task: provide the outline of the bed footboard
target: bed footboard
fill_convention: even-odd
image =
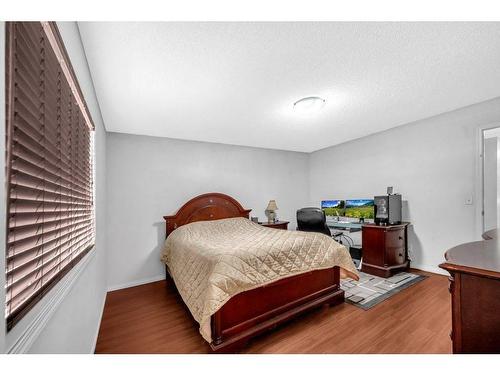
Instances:
[[[242,348],[250,338],[275,327],[277,325],[313,308],[326,304],[333,306],[344,302],[344,291],[340,289],[340,273],[339,266],[327,269],[312,271],[302,274],[289,277],[255,289],[241,293],[233,297],[217,312],[211,318],[212,341],[211,348],[216,352],[235,352]]]

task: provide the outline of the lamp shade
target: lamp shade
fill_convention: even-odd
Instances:
[[[278,209],[277,205],[275,200],[270,200],[266,209],[266,210],[270,211],[274,211]]]

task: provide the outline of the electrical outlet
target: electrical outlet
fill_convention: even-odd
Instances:
[[[473,205],[473,198],[472,194],[468,196],[467,196],[465,200],[465,205]]]
[[[415,259],[414,256],[413,251],[410,247],[410,249],[408,249],[408,256],[409,260],[415,261],[413,260]]]

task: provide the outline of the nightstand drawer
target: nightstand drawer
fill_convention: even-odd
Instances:
[[[278,221],[276,222],[259,222],[260,225],[270,228],[286,230],[288,229],[288,226],[289,222],[287,221]]]

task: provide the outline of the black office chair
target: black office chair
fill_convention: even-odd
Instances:
[[[296,213],[297,223],[297,230],[301,231],[322,233],[332,237],[342,243],[342,237],[346,237],[342,231],[335,231],[333,234],[330,229],[326,223],[326,217],[324,212],[322,209],[314,207],[300,208]]]
[[[297,230],[301,231],[312,232],[317,232],[325,234],[331,237],[331,232],[329,228],[326,223],[326,217],[324,211],[319,208],[311,207],[298,209],[296,215],[298,225]]]

